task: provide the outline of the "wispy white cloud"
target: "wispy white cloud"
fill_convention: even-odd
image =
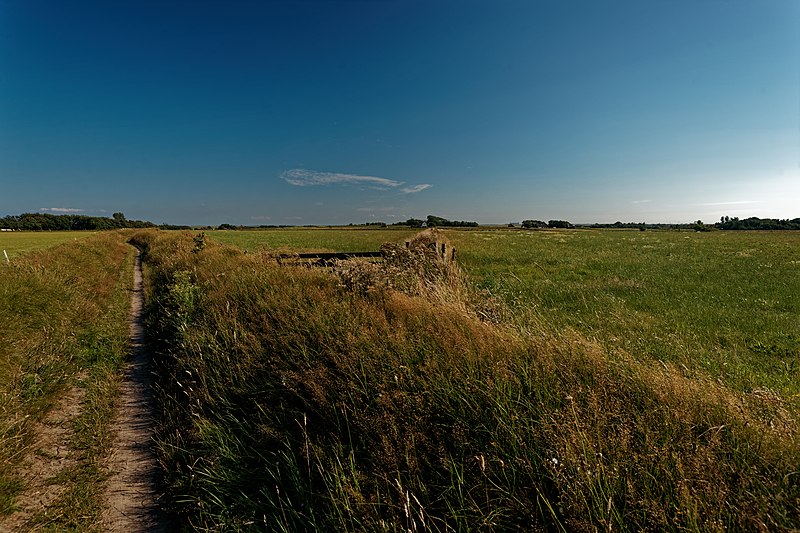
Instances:
[[[751,204],[762,203],[762,201],[756,200],[742,200],[738,201],[716,202],[700,203],[696,205],[701,206],[719,206],[740,205],[744,205]]]
[[[40,211],[46,212],[61,213],[79,213],[85,211],[82,209],[70,208],[58,207],[51,207],[47,208],[40,208]]]
[[[403,188],[401,192],[408,194],[412,194],[420,192],[427,189],[431,188],[433,186],[430,184],[420,184],[412,186]]]
[[[302,169],[294,169],[284,172],[280,177],[292,185],[301,186],[327,185],[336,184],[359,184],[391,188],[401,186],[402,182],[386,178],[342,173],[325,172]]]
[[[432,184],[421,184],[402,187],[405,182],[382,177],[343,173],[327,172],[304,169],[291,169],[282,173],[280,177],[289,184],[302,187],[324,185],[359,185],[377,189],[397,189],[404,194],[410,194],[417,193],[432,187]]]
[[[262,215],[253,215],[255,216],[251,216],[250,219],[255,221],[264,220],[271,220],[271,218],[270,216]]]
[[[630,203],[635,204],[649,203],[652,201],[648,199],[644,199],[646,200],[635,200]]]

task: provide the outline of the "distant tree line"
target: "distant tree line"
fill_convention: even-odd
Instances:
[[[161,225],[156,226],[160,229],[165,230],[184,230],[205,229],[209,228],[197,228],[192,226],[186,225],[161,224]]]
[[[421,228],[425,223],[423,219],[410,218],[408,220],[395,223],[391,225],[398,226],[408,226],[412,228]]]
[[[715,224],[715,227],[725,230],[800,230],[800,218],[788,219],[763,219],[756,217],[752,217],[740,220],[738,217],[732,217],[725,216],[720,218],[720,222]]]
[[[420,228],[424,226],[431,227],[478,227],[479,223],[471,221],[456,221],[450,220],[434,215],[428,215],[426,220],[411,218],[403,222],[396,223],[393,225],[402,225],[414,228]]]
[[[550,220],[546,222],[539,220],[534,220],[523,220],[521,224],[523,228],[572,228],[574,227],[570,222],[563,220]]]
[[[547,223],[543,221],[539,220],[523,220],[521,224],[523,228],[544,228],[548,227]]]
[[[453,221],[440,217],[432,215],[428,215],[426,221],[428,227],[478,227],[478,223],[471,221]]]
[[[719,222],[712,224],[707,224],[700,220],[685,224],[647,224],[643,222],[633,222],[623,223],[618,221],[612,224],[600,224],[596,223],[585,227],[598,228],[637,228],[641,230],[648,229],[670,229],[674,230],[689,229],[700,232],[712,231],[716,229],[723,230],[800,230],[800,218],[791,219],[763,219],[756,217],[741,219],[734,217],[722,216]]]
[[[47,213],[26,213],[19,215],[12,215],[0,218],[0,228],[9,229],[17,231],[51,231],[74,230],[105,230],[125,228],[141,228],[156,227],[152,222],[126,219],[124,213],[113,213],[112,218],[69,214],[61,215],[54,215]]]

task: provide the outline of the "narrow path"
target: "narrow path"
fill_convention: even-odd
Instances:
[[[112,433],[116,435],[107,464],[110,475],[106,491],[108,507],[103,516],[103,530],[111,532],[141,532],[166,531],[166,521],[159,505],[158,478],[157,463],[152,440],[153,413],[149,356],[144,342],[143,319],[143,288],[141,264],[141,255],[137,251],[130,320],[131,356],[121,388],[117,416],[112,427]]]

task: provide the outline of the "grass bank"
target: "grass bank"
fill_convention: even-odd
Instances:
[[[800,461],[795,413],[780,397],[744,393],[710,377],[690,373],[671,361],[655,364],[614,351],[575,332],[556,335],[536,316],[515,315],[505,323],[479,319],[511,317],[473,292],[456,268],[441,268],[424,257],[401,257],[401,272],[349,265],[335,272],[278,266],[266,255],[248,253],[186,235],[142,231],[133,240],[146,252],[150,332],[155,345],[160,412],[158,439],[173,506],[185,527],[237,530],[540,530],[655,529],[659,530],[790,529],[800,524],[800,490],[796,468]],[[410,270],[422,281],[412,284],[402,273]]]
[[[52,246],[89,237],[97,234],[97,232],[83,231],[61,231],[23,232],[14,231],[16,232],[0,232],[0,254],[4,249],[11,260],[18,256],[36,250],[40,250]],[[5,262],[5,256],[0,256],[0,261]]]
[[[130,301],[128,290],[131,283],[134,251],[120,234],[104,233],[39,251],[32,251],[7,264],[0,265],[0,449],[0,513],[9,517],[19,509],[15,499],[27,489],[23,481],[31,454],[39,453],[35,428],[48,414],[63,393],[73,387],[82,388],[83,404],[70,429],[72,456],[78,459],[45,483],[61,487],[57,500],[46,509],[25,509],[31,516],[27,527],[39,526],[85,530],[96,523],[101,505],[101,461],[109,446],[108,423],[112,414],[120,367],[125,355],[128,341],[127,318]]]

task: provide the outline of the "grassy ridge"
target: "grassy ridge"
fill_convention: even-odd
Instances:
[[[800,524],[797,429],[790,406],[775,396],[746,394],[667,362],[654,365],[587,340],[577,333],[553,335],[518,316],[514,327],[484,322],[458,272],[439,272],[419,258],[430,294],[407,294],[376,285],[366,291],[351,283],[354,265],[345,279],[321,270],[275,266],[264,257],[209,243],[201,247],[190,235],[139,233],[134,241],[147,252],[150,330],[157,342],[161,414],[159,434],[162,459],[168,472],[172,503],[187,527],[244,530],[347,530],[550,529],[591,531],[597,529],[787,529]]]
[[[14,497],[25,489],[19,477],[25,456],[36,449],[36,435],[31,432],[34,421],[41,420],[66,388],[75,384],[86,390],[82,413],[74,422],[72,447],[79,456],[77,465],[50,481],[66,486],[62,496],[46,513],[34,517],[35,522],[66,528],[85,529],[96,522],[100,508],[100,463],[109,443],[107,424],[112,414],[119,369],[127,348],[127,316],[130,303],[129,289],[132,277],[132,250],[121,235],[106,233],[36,252],[31,252],[7,265],[0,265],[0,425],[0,512],[7,514],[15,510]]]

